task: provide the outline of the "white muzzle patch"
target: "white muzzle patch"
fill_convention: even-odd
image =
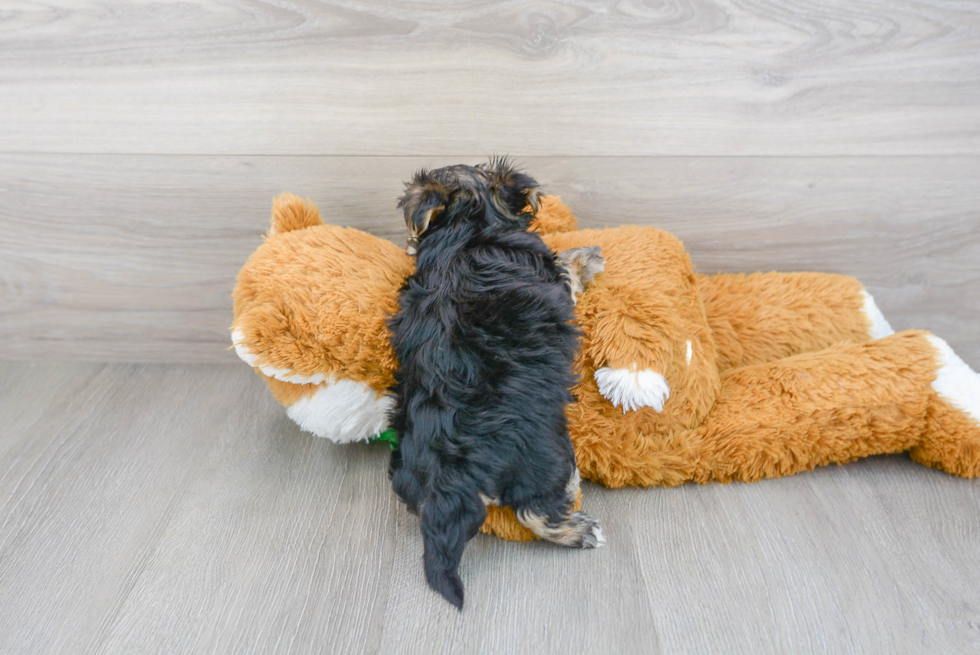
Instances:
[[[394,403],[393,398],[376,392],[365,383],[344,379],[338,379],[332,374],[318,373],[303,375],[286,368],[279,368],[257,362],[259,358],[245,346],[245,335],[239,328],[232,332],[232,340],[237,354],[245,362],[268,376],[284,382],[296,384],[314,384],[319,386],[312,396],[303,397],[287,409],[287,415],[303,430],[338,443],[365,441],[387,429],[388,415]]]
[[[394,402],[392,397],[377,393],[365,383],[342,379],[335,381],[331,379],[320,385],[315,394],[300,399],[287,409],[287,415],[303,430],[338,443],[365,441],[387,429],[388,416]]]

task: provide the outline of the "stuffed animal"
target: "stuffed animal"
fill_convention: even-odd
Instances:
[[[939,338],[922,331],[893,332],[866,290],[854,278],[820,273],[696,274],[680,240],[651,226],[578,231],[574,216],[557,197],[545,196],[532,226],[555,252],[583,246],[601,246],[605,268],[578,298],[576,309],[583,337],[576,363],[579,378],[567,416],[580,472],[585,478],[610,487],[761,480],[882,453],[908,452],[915,461],[964,477],[980,476],[980,377]],[[287,194],[275,200],[269,234],[240,271],[234,294],[233,344],[239,356],[262,376],[289,416],[304,430],[339,443],[365,441],[385,433],[395,361],[385,320],[398,309],[397,291],[413,269],[413,260],[393,243],[358,230],[323,224],[316,206]],[[534,538],[506,508],[491,507],[483,530],[514,541]]]

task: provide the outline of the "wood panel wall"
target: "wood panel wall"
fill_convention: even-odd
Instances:
[[[962,1],[798,0],[791,3],[737,0],[410,3],[294,0],[165,0],[131,3],[91,0],[23,0],[0,11],[0,358],[181,362],[235,361],[227,349],[234,274],[261,239],[272,197],[286,189],[318,202],[326,219],[399,240],[403,232],[394,205],[401,183],[417,166],[476,161],[490,153],[510,153],[573,206],[583,225],[653,224],[681,235],[702,271],[823,270],[859,276],[897,328],[924,327],[944,337],[976,368],[980,362],[980,4]]]

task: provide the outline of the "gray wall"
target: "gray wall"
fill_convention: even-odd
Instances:
[[[701,271],[824,270],[860,276],[896,328],[923,327],[944,336],[973,367],[980,367],[980,9],[967,3],[867,1],[806,2],[785,11],[770,3],[709,1],[525,3],[272,2],[191,0],[111,5],[57,1],[14,9],[0,42],[0,358],[229,363],[230,293],[237,270],[260,241],[272,197],[286,189],[319,202],[326,220],[398,239],[402,229],[394,205],[402,181],[419,165],[474,161],[489,153],[511,153],[573,207],[585,226],[637,223],[662,226],[683,237]]]

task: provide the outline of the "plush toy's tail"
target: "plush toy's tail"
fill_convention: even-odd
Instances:
[[[464,598],[463,584],[458,573],[458,567],[466,544],[478,531],[486,515],[485,506],[477,494],[454,490],[436,489],[424,500],[421,512],[421,528],[424,544],[424,570],[429,585],[458,609],[462,609]]]
[[[308,200],[304,200],[290,193],[285,193],[274,199],[269,235],[315,226],[323,224],[317,206]]]

